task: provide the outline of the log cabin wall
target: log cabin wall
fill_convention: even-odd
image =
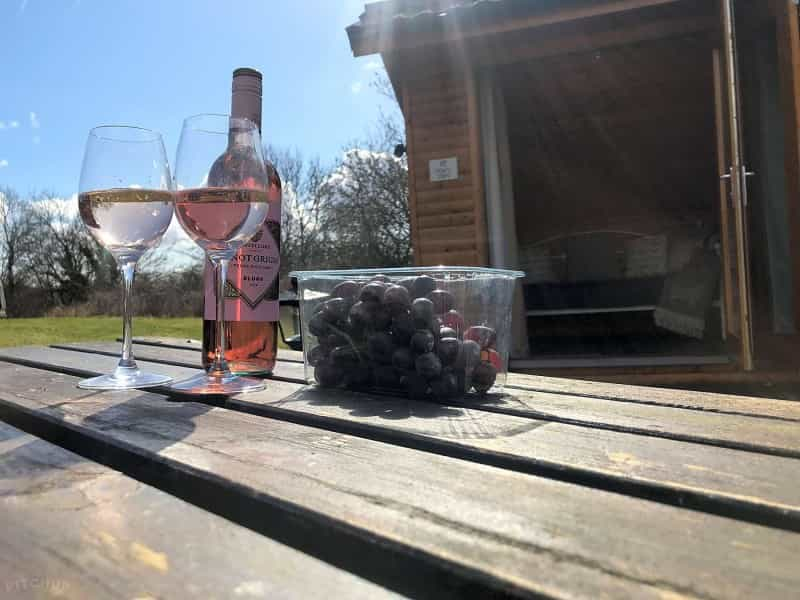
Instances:
[[[423,58],[410,53],[389,59],[395,66],[395,81],[399,82],[405,119],[409,166],[409,180],[411,225],[415,264],[422,266],[440,265],[474,265],[483,266],[488,264],[481,164],[478,114],[475,83],[471,68],[459,56],[447,53],[432,54],[428,51]],[[429,161],[454,157],[458,160],[458,179],[433,183],[430,179]]]

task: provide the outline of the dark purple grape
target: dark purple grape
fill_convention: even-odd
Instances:
[[[375,385],[379,387],[394,388],[399,388],[401,384],[401,378],[399,372],[391,366],[383,365],[375,368],[374,371]]]
[[[355,299],[358,295],[362,286],[354,281],[349,280],[338,283],[331,292],[331,297],[348,298]]]
[[[385,293],[386,285],[378,281],[373,281],[363,287],[360,292],[359,299],[364,302],[370,302],[377,303],[381,302]]]
[[[327,358],[328,353],[325,347],[321,345],[318,345],[311,348],[308,353],[307,358],[309,365],[316,366]]]
[[[411,314],[418,329],[425,328],[431,328],[434,323],[434,310],[433,303],[426,298],[418,298],[413,301],[411,308]]]
[[[379,274],[372,276],[370,279],[371,282],[375,282],[390,283],[391,281],[390,277],[387,276],[383,274]]]
[[[434,305],[434,309],[435,313],[440,315],[445,313],[452,309],[455,303],[454,297],[449,291],[438,289],[429,292],[426,297],[432,301]]]
[[[336,366],[343,368],[349,368],[359,364],[360,358],[356,349],[351,346],[340,346],[333,349],[330,353],[330,361]]]
[[[361,388],[370,386],[372,382],[372,372],[368,365],[364,364],[358,364],[348,369],[345,373],[345,383],[348,387],[355,388]]]
[[[396,341],[400,345],[407,345],[416,329],[414,326],[413,320],[409,312],[405,312],[397,314],[393,317],[391,325],[391,332]]]
[[[447,327],[452,328],[459,336],[464,330],[464,320],[462,316],[455,310],[450,310],[442,316],[443,325]]]
[[[392,315],[390,311],[386,306],[380,305],[374,305],[374,312],[372,315],[372,329],[376,331],[385,331],[389,329],[392,321]]]
[[[415,278],[411,286],[411,294],[413,298],[422,298],[426,296],[436,288],[436,282],[431,276],[423,275]]]
[[[440,399],[457,397],[460,393],[459,384],[456,374],[450,371],[443,371],[441,375],[429,382],[433,396]]]
[[[326,361],[320,363],[315,367],[314,374],[315,378],[319,385],[326,387],[336,387],[342,382],[344,374],[343,370]]]
[[[464,334],[464,339],[474,341],[479,344],[480,348],[484,349],[492,347],[496,344],[496,333],[494,329],[484,326],[473,326],[468,328]]]
[[[472,374],[471,383],[476,392],[483,394],[487,392],[495,383],[497,374],[497,370],[488,362],[480,362],[475,368]]]
[[[386,290],[384,294],[383,302],[391,314],[398,314],[408,309],[411,301],[409,292],[405,287],[398,285],[390,285]]]
[[[367,342],[368,352],[371,359],[378,363],[389,364],[392,362],[392,356],[396,348],[392,336],[384,332],[378,332],[369,336]]]
[[[401,371],[408,371],[414,369],[414,359],[411,350],[406,347],[400,347],[395,350],[392,356],[392,365],[397,369]]]
[[[328,334],[329,330],[329,325],[321,313],[315,315],[309,320],[308,327],[310,333],[316,337],[320,338]]]
[[[351,304],[343,298],[336,297],[325,301],[322,305],[322,309],[320,313],[323,318],[330,323],[334,323],[346,320]]]
[[[418,354],[422,354],[430,352],[434,349],[435,339],[432,333],[426,329],[420,329],[415,332],[411,338],[410,343],[410,347],[412,351]]]
[[[461,351],[462,342],[454,337],[444,337],[439,340],[437,348],[437,353],[443,365],[451,365],[455,363]]]
[[[418,356],[415,362],[415,369],[418,374],[428,379],[432,379],[439,376],[443,367],[438,357],[430,352]]]
[[[445,326],[441,326],[439,332],[439,338],[458,338],[458,334],[455,330],[449,327]]]
[[[456,362],[456,367],[464,369],[466,372],[467,376],[471,375],[472,371],[480,361],[480,357],[481,349],[477,342],[470,340],[465,340],[462,344],[460,354]]]
[[[325,346],[329,348],[335,348],[335,347],[348,345],[351,342],[341,333],[337,332],[333,332],[326,336],[325,336],[324,340],[320,338],[320,343],[324,343]]]
[[[427,397],[429,386],[427,379],[415,373],[411,373],[405,380],[405,384],[409,398],[413,400],[422,400]]]
[[[413,292],[413,285],[416,280],[416,277],[408,277],[410,278],[405,278],[397,282],[397,284],[402,286],[406,288],[410,293]]]

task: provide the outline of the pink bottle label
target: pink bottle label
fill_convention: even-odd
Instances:
[[[239,250],[229,265],[227,276],[225,311],[225,321],[277,321],[279,317],[278,288],[280,259],[280,202],[271,203],[267,219],[253,239]],[[211,265],[206,261],[205,286],[204,319],[211,320],[216,319],[214,281]]]

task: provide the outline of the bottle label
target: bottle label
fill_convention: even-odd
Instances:
[[[278,291],[280,259],[280,202],[270,203],[269,213],[265,222],[251,241],[239,250],[229,264],[225,289],[225,321],[277,321],[279,317]],[[214,282],[212,265],[206,260],[205,287],[204,318],[211,321],[216,318]]]

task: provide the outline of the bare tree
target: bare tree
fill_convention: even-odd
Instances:
[[[0,281],[4,289],[9,315],[15,314],[17,292],[20,286],[24,284],[28,277],[25,267],[26,260],[35,245],[34,235],[35,225],[34,213],[29,202],[22,198],[12,188],[4,187],[0,189]]]

